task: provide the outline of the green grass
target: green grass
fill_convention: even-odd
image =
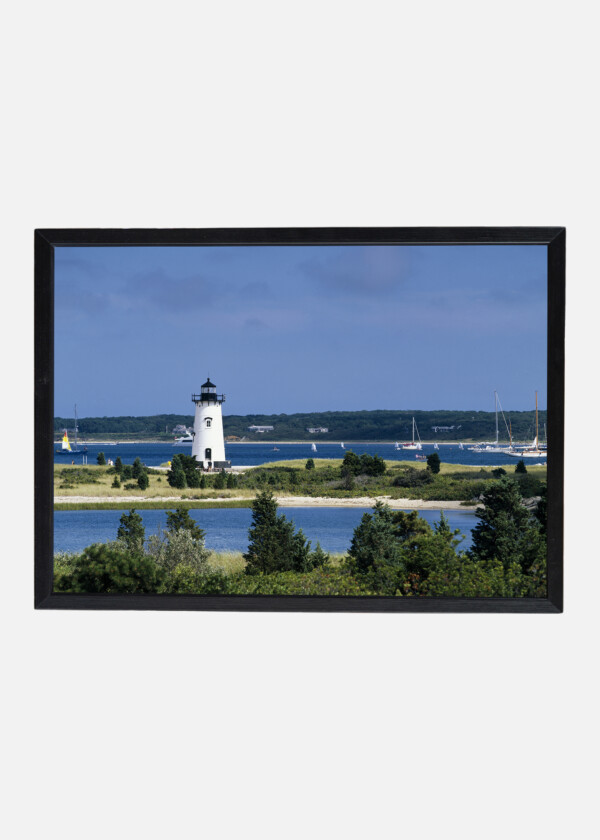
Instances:
[[[316,470],[332,466],[341,467],[342,459],[322,459],[316,458],[312,455],[308,455],[307,458],[269,462],[253,467],[253,469],[277,469],[286,468],[305,469],[306,462],[312,457]]]
[[[235,574],[243,571],[246,565],[242,552],[211,552],[208,562],[213,569],[221,569],[228,574]]]
[[[132,508],[136,510],[153,509],[168,509],[178,507],[186,509],[219,508],[250,508],[252,504],[252,498],[245,500],[220,500],[216,501],[188,500],[181,500],[176,498],[172,500],[163,500],[137,499],[133,498],[129,501],[121,502],[56,502],[53,510],[128,510]]]
[[[221,568],[226,574],[234,574],[244,571],[246,564],[242,552],[211,552],[208,562],[213,569]],[[338,567],[342,561],[347,555],[344,553],[332,553],[330,556],[332,567]],[[310,545],[313,550],[315,545]]]

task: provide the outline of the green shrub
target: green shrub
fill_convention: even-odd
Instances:
[[[500,561],[506,570],[516,561],[526,573],[533,566],[539,567],[545,564],[546,545],[539,523],[523,505],[519,484],[515,481],[503,476],[499,481],[495,482],[483,496],[484,508],[475,512],[479,522],[472,532],[472,546],[468,553],[470,558],[481,563]]]
[[[97,461],[98,465],[105,466],[106,464],[106,459],[104,453],[105,452],[99,452],[97,456]]]
[[[546,486],[545,482],[539,479],[529,472],[525,474],[519,474],[516,478],[522,496],[525,498],[542,495]]]
[[[129,513],[123,513],[120,518],[120,522],[117,534],[117,539],[130,553],[141,553],[143,549],[145,537],[145,530],[142,518],[134,509],[130,509]]]
[[[176,566],[166,574],[164,582],[161,587],[161,593],[178,594],[191,594],[214,595],[228,594],[230,588],[228,575],[220,570],[199,570],[187,564],[182,564]]]
[[[255,595],[326,596],[360,596],[376,594],[365,581],[356,578],[343,568],[324,567],[301,573],[290,571],[250,575],[241,574],[229,576],[229,594]]]
[[[178,566],[187,566],[202,575],[209,570],[208,561],[210,553],[205,547],[203,540],[195,539],[191,531],[183,528],[175,531],[163,531],[159,534],[150,536],[147,542],[147,551],[159,567],[170,573]]]
[[[200,528],[190,514],[189,510],[182,506],[178,506],[175,511],[166,511],[167,523],[167,529],[170,533],[182,530],[188,530],[194,539],[200,541],[204,541],[206,536],[205,531]]]
[[[433,475],[427,470],[419,469],[412,467],[405,467],[401,473],[393,479],[393,486],[400,487],[409,487],[407,488],[420,487],[432,483],[434,480]]]
[[[433,475],[440,473],[440,468],[441,462],[438,454],[439,453],[435,452],[427,456],[427,466]]]
[[[371,476],[379,476],[385,474],[386,470],[385,462],[381,457],[376,454],[372,456],[367,453],[363,453],[360,457],[360,474]]]
[[[348,475],[357,476],[361,471],[361,458],[352,450],[346,450],[343,461],[340,469],[342,478],[346,477]]]
[[[177,489],[184,489],[187,485],[186,473],[184,471],[180,455],[175,455],[171,462],[171,466],[167,474],[167,480],[170,486]]]
[[[315,548],[310,555],[310,563],[313,568],[321,568],[330,565],[330,556],[322,548],[318,541]]]
[[[388,506],[378,502],[372,512],[363,514],[360,524],[355,529],[348,554],[351,569],[362,574],[381,566],[392,566],[398,568],[402,567],[403,563],[399,544],[396,537],[392,512]]]
[[[164,575],[150,556],[137,554],[133,555],[126,550],[103,544],[96,544],[86,548],[79,558],[70,574],[60,573],[55,579],[55,591],[82,593],[142,593],[157,592],[162,584]]]

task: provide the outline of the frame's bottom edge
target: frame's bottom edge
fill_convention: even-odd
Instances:
[[[563,602],[556,603],[547,598],[464,598],[417,598],[326,596],[235,596],[219,595],[213,596],[191,595],[81,594],[52,593],[35,599],[35,609],[132,610],[175,611],[219,611],[321,612],[436,613],[563,613]]]

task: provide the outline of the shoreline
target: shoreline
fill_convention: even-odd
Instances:
[[[314,442],[323,446],[339,446],[343,441],[346,452],[353,444],[364,445],[396,445],[394,440],[359,440],[345,441],[289,440],[283,441],[275,440],[263,441],[257,440],[231,441],[225,440],[225,445],[257,445],[268,446],[293,445],[309,445]],[[166,446],[191,447],[192,443],[178,444],[174,441],[168,441],[152,439],[122,440],[117,441],[97,440],[87,440],[78,441],[79,446],[97,446],[161,444]],[[480,441],[464,438],[455,440],[421,440],[421,444],[431,446],[436,443],[440,446],[458,446],[461,442],[465,445],[474,445]],[[514,446],[530,445],[530,441],[513,441]],[[53,446],[60,446],[62,439],[53,442]]]
[[[355,507],[373,508],[379,500],[395,510],[440,510],[473,511],[482,505],[465,505],[458,501],[427,501],[420,499],[391,499],[387,496],[338,498],[297,496],[274,496],[280,507],[328,507],[332,508]],[[142,509],[144,504],[150,503],[154,506],[158,503],[165,503],[165,508],[182,504],[191,506],[198,504],[207,507],[212,503],[219,506],[234,505],[243,502],[251,506],[253,498],[235,496],[224,498],[198,498],[194,499],[171,496],[167,497],[111,496],[98,497],[80,496],[54,496],[54,505],[77,505],[81,510],[81,505],[89,505],[88,509],[94,509],[96,505],[115,504],[126,504],[133,508]]]

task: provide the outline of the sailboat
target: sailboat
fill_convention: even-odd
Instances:
[[[415,440],[415,433],[416,425],[415,420],[413,415],[412,422],[412,442],[402,444],[402,450],[421,450],[422,446],[420,441],[420,437],[417,428],[417,436],[419,439],[417,443]]]
[[[345,446],[343,442],[342,441],[340,445],[342,449],[345,449]]]
[[[543,450],[539,448],[538,437],[539,433],[538,426],[538,402],[537,391],[535,392],[536,412],[535,436],[531,446],[520,450],[506,451],[509,455],[520,458],[547,458],[547,450]]]
[[[68,434],[65,428],[60,451],[56,450],[57,453],[68,453],[72,452],[70,442],[68,438]]]
[[[57,454],[74,454],[82,452],[87,452],[87,446],[84,445],[83,449],[78,448],[78,434],[77,415],[76,404],[74,407],[74,436],[73,445],[72,447],[68,437],[67,429],[65,428],[60,450],[56,450]]]
[[[395,447],[394,445],[395,450],[399,450],[402,448],[400,447],[398,442],[395,442]]]
[[[318,451],[317,450],[316,444],[312,443],[311,446],[311,450],[314,452]]]
[[[439,447],[437,443],[434,443],[434,448],[435,450],[439,450]]]
[[[486,442],[477,444],[473,447],[469,447],[469,450],[474,452],[499,453],[505,453],[507,450],[499,445],[498,409],[499,403],[498,395],[496,390],[494,390],[495,406],[495,442]]]

